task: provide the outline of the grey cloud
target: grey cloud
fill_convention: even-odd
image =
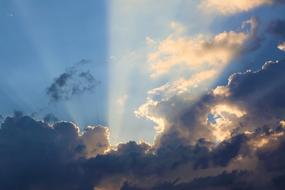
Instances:
[[[279,152],[283,150],[285,140],[284,129],[282,125],[268,129],[259,129],[250,134],[242,134],[236,135],[218,145],[214,145],[204,139],[200,139],[192,146],[185,144],[162,144],[158,148],[142,143],[130,142],[118,145],[116,149],[104,153],[108,148],[108,135],[106,129],[99,127],[89,127],[80,136],[80,131],[74,124],[67,122],[58,122],[53,125],[49,125],[41,121],[37,121],[27,116],[16,116],[6,118],[0,129],[1,156],[0,163],[2,169],[0,173],[0,188],[7,189],[62,189],[90,190],[96,187],[103,187],[112,183],[112,179],[118,179],[113,181],[115,189],[136,189],[147,190],[168,188],[172,189],[200,189],[204,190],[214,187],[218,189],[233,189],[247,185],[259,187],[256,180],[246,180],[250,177],[254,179],[259,173],[264,172],[268,173],[268,185],[275,189],[282,187],[281,179],[285,168],[282,161],[285,155]],[[227,171],[237,158],[250,156],[259,158],[259,168],[265,168],[266,170],[247,171],[241,172],[233,170]],[[267,145],[256,150],[254,142],[259,140],[264,137],[270,141]],[[183,176],[192,176],[188,181],[182,180]],[[178,180],[170,184],[166,182],[174,179]],[[175,172],[182,168],[186,171],[177,173]],[[201,175],[196,174],[204,170],[205,174]],[[239,163],[242,170],[243,159]]]
[[[1,154],[0,165],[1,169],[0,174],[0,189],[28,190],[33,189],[37,190],[42,189],[53,189],[57,190],[70,189],[93,189],[88,187],[88,184],[84,184],[84,172],[81,168],[81,160],[86,156],[86,144],[82,141],[82,137],[79,133],[79,129],[73,124],[68,122],[59,122],[51,126],[41,121],[37,121],[27,116],[19,115],[11,117],[7,117],[1,126],[0,133],[0,156]]]
[[[86,60],[81,60],[81,61],[70,68],[69,68],[63,73],[56,78],[53,82],[47,89],[46,93],[52,101],[68,100],[72,98],[72,97],[76,95],[80,95],[88,92],[89,93],[93,92],[95,89],[100,83],[100,82],[96,80],[92,73],[84,68],[84,65],[88,64],[90,62]]]
[[[59,120],[54,114],[50,113],[46,115],[45,115],[43,119],[44,121],[44,122],[48,123],[53,124],[59,121]]]
[[[285,37],[285,20],[277,19],[279,20],[275,20],[270,22],[268,27],[268,31],[273,34],[278,35],[282,37]]]
[[[284,163],[285,131],[284,122],[280,122],[284,117],[284,86],[285,82],[283,72],[285,67],[284,62],[268,62],[258,71],[249,71],[232,75],[227,85],[217,88],[203,96],[194,103],[190,103],[182,97],[176,96],[161,102],[158,113],[167,118],[168,125],[156,140],[154,145],[132,142],[123,143],[111,149],[108,139],[109,133],[108,129],[100,126],[88,127],[81,132],[75,124],[68,122],[61,122],[37,121],[17,111],[14,116],[6,118],[0,129],[0,189],[40,190],[44,189],[66,190],[90,190],[104,188],[109,190],[128,189],[138,190],[173,189],[177,190],[190,189],[206,190],[211,189],[268,189],[279,190],[284,189],[285,167]],[[229,136],[219,143],[214,140],[212,128],[219,127],[209,125],[206,121],[208,113],[218,104],[228,104],[240,107],[245,110],[247,114],[237,117],[234,113],[226,115],[231,121],[229,125],[233,127]],[[180,110],[171,109],[174,105],[183,105]],[[230,108],[235,111],[235,106]],[[175,115],[170,111],[176,111]]]

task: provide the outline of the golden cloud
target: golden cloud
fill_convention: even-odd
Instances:
[[[216,11],[224,15],[228,15],[243,12],[245,12],[255,8],[259,7],[263,5],[269,5],[273,3],[273,1],[271,0],[229,0],[231,1],[225,0],[204,0],[201,5],[202,9],[206,11],[206,12],[211,11]]]
[[[249,36],[248,34],[243,32],[238,32],[230,31],[228,32],[223,32],[213,37],[208,37],[201,35],[197,37],[177,37],[173,35],[168,36],[167,38],[158,44],[156,51],[149,54],[148,59],[151,64],[151,77],[155,77],[160,76],[169,72],[173,67],[178,66],[184,65],[193,70],[208,67],[217,67],[221,68],[231,61],[233,57],[237,54],[242,47],[244,43]]]

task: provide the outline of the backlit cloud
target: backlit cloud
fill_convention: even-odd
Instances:
[[[102,189],[115,190],[138,189],[145,190],[168,189],[193,189],[206,190],[210,188],[223,189],[242,189],[246,187],[255,190],[264,188],[268,189],[281,190],[283,186],[282,180],[285,172],[283,161],[285,157],[284,151],[285,143],[284,112],[284,90],[285,81],[283,72],[285,67],[284,62],[266,62],[261,70],[233,74],[229,79],[228,84],[216,88],[201,97],[194,103],[183,93],[170,98],[166,96],[156,105],[158,110],[156,114],[163,118],[167,127],[158,135],[154,144],[150,145],[145,143],[127,142],[112,147],[109,143],[109,129],[99,126],[89,127],[81,131],[75,124],[68,122],[58,122],[51,124],[17,113],[12,117],[6,117],[0,129],[1,158],[0,189],[36,189],[75,190],[82,189],[87,190]],[[156,94],[161,90],[156,89],[151,93]],[[209,118],[209,114],[213,114],[213,119]],[[260,177],[267,179],[260,182]],[[174,107],[179,104],[180,110]]]
[[[174,67],[181,66],[186,66],[190,70],[204,69],[208,67],[222,67],[231,61],[234,56],[238,53],[249,36],[243,32],[228,31],[230,32],[223,32],[212,37],[200,36],[195,37],[179,36],[178,37],[170,35],[164,40],[159,43],[157,47],[156,51],[149,54],[148,58],[151,65],[151,76],[156,77],[161,75],[166,74],[171,71]]]
[[[269,5],[273,3],[275,1],[273,0],[249,0],[251,1],[245,0],[233,0],[229,1],[225,0],[204,0],[201,5],[205,12],[206,11],[216,11],[224,15],[228,15],[243,12],[245,12],[261,6],[264,5]]]
[[[172,34],[160,43],[155,51],[149,55],[149,60],[151,64],[152,77],[156,77],[170,73],[176,67],[183,66],[183,72],[188,71],[190,72],[183,77],[183,75],[161,86],[148,91],[148,96],[146,102],[135,111],[137,117],[149,119],[155,123],[157,131],[162,131],[169,126],[173,125],[172,121],[185,109],[193,103],[194,103],[205,93],[209,90],[209,86],[214,82],[222,71],[231,61],[234,58],[243,52],[248,51],[250,46],[248,42],[255,37],[257,26],[257,21],[253,18],[242,23],[244,28],[248,24],[250,29],[248,32],[237,32],[233,31],[227,32],[223,32],[209,39],[202,36],[195,38],[184,36],[183,32]],[[187,132],[183,133],[186,137]],[[200,132],[204,131],[203,133],[207,131],[201,130]]]
[[[281,42],[278,46],[278,49],[282,50],[280,51],[285,51],[285,42],[282,43]]]

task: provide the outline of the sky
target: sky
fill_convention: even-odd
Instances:
[[[0,169],[0,189],[43,190],[184,190],[204,190],[265,189],[284,190],[285,168],[283,161],[285,157],[285,103],[284,99],[285,75],[285,0],[279,0],[110,0],[103,1],[53,0],[45,1],[31,0],[0,0]]]

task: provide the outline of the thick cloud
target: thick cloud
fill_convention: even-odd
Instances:
[[[274,62],[270,61],[263,65],[262,69],[256,72],[250,71],[243,73],[239,73],[235,74],[230,77],[229,82],[227,86],[221,87],[229,94],[225,99],[225,94],[221,93],[218,97],[222,99],[219,101],[229,101],[245,110],[246,114],[242,118],[240,121],[241,125],[256,127],[260,127],[257,125],[271,125],[276,123],[283,119],[284,115],[284,110],[285,102],[283,98],[285,94],[283,90],[285,86],[285,79],[284,75],[285,63],[284,61],[278,61]]]
[[[270,23],[268,27],[268,31],[272,33],[273,34],[278,35],[284,38],[285,36],[285,20],[283,20],[277,19],[279,20],[275,20]]]
[[[284,73],[285,65],[284,61],[279,61],[275,62],[269,61],[263,65],[262,69],[258,71],[249,71],[242,73],[236,73],[231,76],[227,85],[217,87],[210,93],[191,103],[191,99],[184,95],[172,93],[174,95],[162,99],[152,104],[151,111],[145,112],[150,119],[157,119],[153,121],[162,121],[165,126],[156,141],[155,147],[158,156],[160,152],[167,152],[174,150],[170,155],[180,155],[185,159],[179,159],[168,156],[175,161],[176,170],[179,166],[188,163],[188,176],[192,176],[192,172],[198,174],[201,170],[210,171],[216,175],[222,170],[244,169],[254,173],[251,178],[255,178],[260,171],[260,175],[269,175],[266,184],[261,185],[275,189],[275,172],[268,174],[266,163],[267,161],[260,157],[262,151],[274,151],[278,155],[279,147],[284,138],[284,128],[278,126],[280,121],[284,119],[284,109],[285,105],[283,100],[285,83]],[[195,147],[202,142],[204,143],[202,154],[196,153],[191,153],[191,147]],[[251,179],[254,181],[245,182],[260,188],[255,180]],[[275,167],[279,172],[283,172],[282,168]],[[188,155],[197,155],[195,159]],[[229,187],[221,187],[221,189],[229,189]],[[124,188],[130,188],[126,183]],[[277,166],[282,166],[278,162]],[[192,169],[196,170],[191,172]]]
[[[151,186],[145,186],[143,183],[131,181],[126,181],[122,186],[121,190],[134,190],[138,189],[143,190],[161,190],[159,189],[178,190],[197,189],[202,190],[215,189],[219,190],[238,189],[250,189],[254,190],[267,189],[280,190],[284,188],[284,184],[282,181],[284,178],[285,167],[282,160],[283,160],[285,155],[283,154],[285,145],[284,127],[278,126],[272,127],[269,131],[261,128],[250,134],[244,134],[235,136],[230,140],[225,141],[220,145],[205,153],[203,152],[205,165],[204,163],[203,168],[196,168],[192,171],[188,164],[183,166],[187,168],[187,172],[183,174],[188,176],[195,175],[192,179],[187,182],[184,177],[179,178],[178,175],[169,179]],[[190,152],[185,149],[183,151],[179,151],[180,153]],[[201,171],[205,173],[202,176],[200,173]],[[189,163],[193,161],[188,158]],[[172,168],[171,173],[176,169]],[[187,159],[180,163],[185,163]]]
[[[148,112],[149,117],[162,118],[165,126],[160,132],[152,146],[145,143],[128,142],[112,147],[109,143],[109,129],[98,126],[94,127],[90,126],[81,132],[75,124],[68,122],[56,122],[47,117],[46,121],[37,121],[17,111],[14,116],[6,118],[0,128],[0,189],[43,190],[47,189],[64,190],[92,190],[97,189],[101,190],[138,189],[142,190],[169,189],[197,189],[202,190],[215,189],[219,190],[230,189],[268,189],[279,190],[284,189],[285,167],[284,162],[285,132],[284,111],[285,103],[283,98],[285,83],[284,73],[285,65],[284,61],[275,62],[269,61],[259,70],[233,74],[226,85],[215,88],[207,94],[201,96],[193,101],[183,93],[177,94],[167,87],[154,90],[153,94],[168,92],[165,96],[156,97],[158,101],[154,105],[152,112]]]
[[[197,102],[200,97],[208,91],[210,86],[217,78],[226,66],[228,66],[234,58],[239,57],[243,55],[256,50],[262,44],[257,32],[258,28],[258,22],[254,17],[241,23],[243,30],[248,30],[248,32],[238,32],[232,31],[219,33],[211,38],[201,37],[189,37],[174,33],[161,42],[157,44],[157,49],[153,52],[149,54],[149,60],[151,63],[151,76],[159,76],[174,71],[175,74],[175,68],[182,67],[183,72],[179,74],[176,80],[173,80],[161,86],[148,91],[148,96],[146,102],[137,109],[134,113],[139,117],[149,119],[155,123],[157,131],[161,132],[170,125],[174,124],[177,125],[177,119],[185,110],[192,106],[190,102]],[[206,127],[204,132],[199,129],[201,133],[207,132]],[[193,112],[191,115],[198,119]],[[188,131],[184,131],[186,135]]]
[[[139,109],[137,113],[159,124],[163,124],[162,132],[171,133],[177,133],[180,139],[189,143],[195,142],[200,138],[206,138],[213,140],[221,141],[230,137],[232,133],[238,130],[247,130],[257,128],[261,125],[270,125],[278,123],[282,118],[284,114],[284,90],[285,80],[283,72],[285,68],[284,60],[279,62],[267,62],[259,72],[248,71],[244,73],[233,74],[229,79],[229,84],[225,86],[221,86],[214,89],[212,93],[201,96],[199,99],[193,99],[194,94],[183,94],[175,93],[171,96],[166,98],[162,98],[164,94],[168,94],[168,91],[161,91],[160,99],[151,99]],[[171,142],[172,136],[168,137],[165,133],[160,141]],[[212,117],[215,119],[208,119]]]
[[[284,41],[280,43],[277,46],[278,49],[282,51],[285,51],[285,41],[284,43],[285,37],[285,20],[278,19],[276,20],[271,21],[267,27],[267,31],[272,34],[278,36],[280,38],[279,41],[281,40]]]
[[[248,177],[247,172],[239,171],[234,171],[230,173],[225,172],[216,176],[207,177],[194,179],[191,183],[178,183],[179,181],[178,180],[171,182],[165,182],[161,184],[155,186],[150,189],[153,190],[197,190],[206,189],[217,190],[244,189],[251,189],[249,188],[251,187],[244,183],[245,182],[240,179]],[[133,185],[126,183],[122,186],[121,190],[144,190],[144,189],[132,186]]]
[[[92,127],[94,126],[87,126],[89,127],[85,128],[84,133],[82,136],[82,140],[85,146],[87,155],[85,156],[89,157],[93,157],[97,155],[98,154],[102,154],[109,149],[110,146],[109,141],[109,131],[108,129],[104,127],[98,126]]]
[[[283,42],[278,45],[278,49],[280,49],[280,50],[285,52],[285,42]]]
[[[74,96],[76,95],[80,95],[87,92],[93,92],[95,88],[99,85],[100,82],[95,79],[95,78],[90,71],[86,70],[83,66],[87,64],[89,62],[85,60],[81,60],[79,63],[68,69],[65,72],[58,76],[48,88],[46,93],[50,98],[53,101],[68,100]]]
[[[65,122],[59,122],[51,126],[41,121],[37,121],[27,116],[16,115],[16,116],[6,118],[0,129],[0,164],[1,168],[0,175],[0,189],[29,190],[33,189],[37,190],[41,189],[53,189],[57,190],[70,189],[86,189],[85,184],[81,184],[83,181],[84,171],[81,170],[80,165],[80,159],[84,158],[86,154],[89,154],[88,146],[84,141],[85,136],[80,136],[78,127],[71,123]],[[100,131],[102,138],[107,135]],[[93,148],[95,149],[97,145],[94,143]],[[97,133],[97,131],[93,131],[93,133]],[[102,149],[101,145],[98,149]],[[95,155],[95,151],[91,152]]]
[[[43,119],[44,121],[44,122],[48,123],[53,124],[59,121],[59,120],[54,114],[50,113],[46,115],[45,115]]]
[[[261,187],[271,187],[271,189],[282,189],[282,179],[285,167],[282,161],[285,157],[282,152],[285,146],[284,121],[277,126],[269,129],[258,129],[251,133],[239,134],[217,145],[201,139],[193,146],[182,144],[168,144],[155,148],[144,143],[140,144],[133,142],[118,145],[115,149],[107,151],[107,145],[101,146],[107,141],[108,135],[107,131],[101,127],[90,127],[82,135],[74,124],[66,122],[59,122],[51,126],[40,121],[36,121],[26,116],[7,117],[0,130],[1,156],[0,189],[7,189],[35,190],[46,189],[74,189],[78,190],[105,189],[140,189],[144,190],[155,189],[208,189],[212,187],[219,189],[232,189],[246,187],[255,187],[250,189]],[[261,185],[255,180],[261,174],[267,175],[266,183]],[[251,168],[246,164],[256,162],[257,167]],[[103,144],[97,144],[100,140]],[[94,153],[97,147],[98,152]]]

